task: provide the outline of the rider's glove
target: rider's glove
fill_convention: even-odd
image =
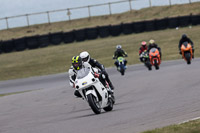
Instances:
[[[99,74],[95,72],[94,74],[95,78],[99,78]]]

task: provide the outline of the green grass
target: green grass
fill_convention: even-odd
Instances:
[[[12,93],[0,94],[0,97],[11,95],[23,93],[28,92],[30,91],[23,91],[21,92],[16,92]]]
[[[200,133],[200,119],[199,119],[197,120],[196,120],[188,122],[178,125],[173,125],[162,128],[151,130],[143,132],[141,133]]]
[[[5,80],[21,78],[51,74],[67,72],[71,64],[71,60],[72,56],[79,55],[79,53],[86,50],[90,53],[92,57],[96,59],[101,63],[108,67],[114,66],[112,58],[115,48],[116,44],[121,44],[123,48],[128,54],[128,64],[135,64],[139,63],[138,51],[140,44],[143,40],[147,41],[151,39],[155,39],[156,43],[161,47],[163,55],[163,60],[168,60],[181,59],[181,57],[178,53],[178,43],[180,38],[183,33],[187,33],[187,34],[193,41],[195,45],[195,57],[200,57],[200,53],[199,36],[200,26],[196,26],[191,28],[187,27],[183,28],[179,28],[179,30],[171,29],[142,33],[138,34],[122,35],[118,37],[99,38],[95,40],[80,42],[76,42],[69,44],[63,44],[56,46],[49,46],[49,47],[32,50],[25,50],[27,51],[9,53],[0,55],[0,80]]]

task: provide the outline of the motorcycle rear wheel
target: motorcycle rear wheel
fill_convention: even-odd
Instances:
[[[100,102],[97,102],[95,97],[91,94],[89,94],[88,96],[87,94],[88,102],[91,108],[95,114],[100,114],[101,113],[101,109],[99,103]]]

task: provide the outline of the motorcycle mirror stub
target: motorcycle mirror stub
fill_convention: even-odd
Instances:
[[[92,78],[92,81],[95,82],[95,80],[96,79]]]

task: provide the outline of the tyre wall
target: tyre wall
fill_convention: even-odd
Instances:
[[[34,49],[39,48],[38,36],[31,36],[33,37],[28,37],[26,38],[27,48],[30,49]]]
[[[71,32],[67,32],[63,33],[63,42],[66,43],[71,43],[75,41],[75,38],[74,31],[69,31]]]
[[[50,43],[54,45],[57,45],[62,43],[63,41],[63,32],[59,32],[55,33],[50,33],[49,37],[50,35]]]
[[[0,53],[8,53],[14,51],[22,51],[26,49],[34,49],[44,47],[46,47],[53,44],[53,45],[57,45],[63,43],[72,43],[76,41],[79,42],[87,40],[91,40],[95,39],[99,37],[103,38],[111,36],[118,36],[121,34],[126,34],[139,33],[148,31],[163,30],[169,28],[183,27],[191,25],[200,25],[200,15],[195,15],[189,14],[191,15],[184,16],[180,16],[176,17],[159,19],[144,21],[128,23],[123,23],[116,25],[111,25],[92,27],[93,28],[80,29],[67,32],[63,32],[51,33],[43,35],[37,35],[29,37],[25,37],[16,39],[1,41],[0,39]]]
[[[27,47],[26,38],[24,37],[23,38],[15,39],[14,40],[14,49],[17,51],[23,51],[23,50],[27,49]]]
[[[50,45],[50,41],[49,34],[45,34],[47,35],[42,35],[38,37],[38,38],[39,47],[43,48],[41,47],[48,47],[46,46]]]

